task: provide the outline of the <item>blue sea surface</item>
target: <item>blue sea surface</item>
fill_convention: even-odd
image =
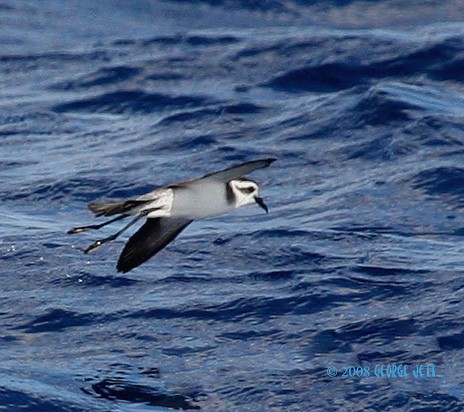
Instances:
[[[201,0],[83,1],[76,2],[4,0],[0,6],[0,411],[161,411],[180,410],[227,411],[464,411],[464,2],[456,0],[406,1]],[[70,236],[67,229],[95,222],[85,205],[92,200],[133,197],[168,183],[204,175],[245,161],[276,156],[271,167],[253,173],[271,213],[251,206],[217,218],[194,222],[169,246],[145,264],[126,274],[116,273],[116,260],[130,233],[86,256],[82,251],[93,242],[116,231],[119,224]],[[410,372],[405,376],[391,372],[402,365]]]

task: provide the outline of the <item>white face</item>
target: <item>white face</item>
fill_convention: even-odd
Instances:
[[[250,204],[255,204],[258,196],[259,189],[258,185],[254,182],[250,180],[233,180],[229,182],[229,184],[232,190],[235,195],[236,201],[236,208]]]

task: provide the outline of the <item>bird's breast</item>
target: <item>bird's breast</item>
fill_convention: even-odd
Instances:
[[[223,214],[235,209],[235,204],[234,200],[227,196],[226,185],[222,182],[209,182],[202,181],[174,189],[174,196],[171,214],[174,217],[187,217],[191,219],[200,219]]]

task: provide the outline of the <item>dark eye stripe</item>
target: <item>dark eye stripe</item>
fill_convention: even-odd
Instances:
[[[241,188],[240,189],[243,193],[247,193],[248,194],[253,193],[255,189],[254,188],[250,186],[251,187],[247,187]]]

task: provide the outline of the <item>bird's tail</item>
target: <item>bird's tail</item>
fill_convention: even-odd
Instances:
[[[131,214],[130,212],[136,207],[148,202],[144,200],[125,200],[123,201],[100,201],[92,202],[88,204],[88,208],[97,216],[110,216],[118,214]]]

